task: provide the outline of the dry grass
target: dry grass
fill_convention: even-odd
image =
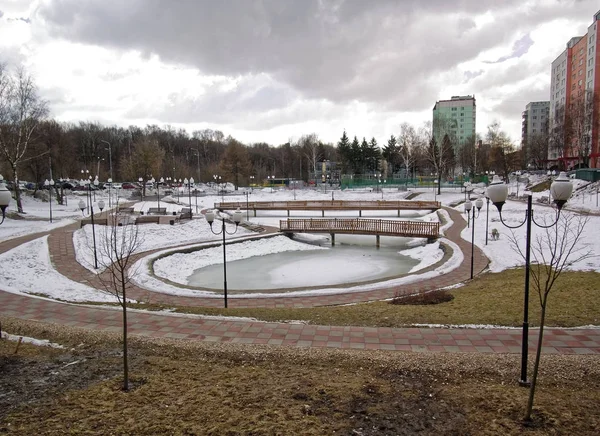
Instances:
[[[13,396],[12,409],[0,411],[0,432],[8,434],[62,435],[67,434],[161,435],[224,434],[383,435],[410,434],[537,435],[554,434],[595,435],[600,428],[600,370],[595,356],[546,356],[543,361],[535,423],[527,428],[521,420],[528,390],[516,387],[518,356],[495,355],[408,353],[320,350],[132,339],[132,375],[138,387],[128,393],[121,392],[117,354],[118,336],[16,321],[7,323],[7,329],[67,344],[67,348],[58,351],[24,345],[17,357],[9,356],[14,345],[0,342],[1,383],[4,387],[6,369],[28,369],[22,376],[23,388],[35,389],[50,383],[64,371],[79,367],[82,381],[77,387],[55,382],[49,396],[46,389],[38,389],[38,396]],[[60,363],[48,371],[48,362]]]
[[[495,274],[488,273],[474,279],[462,287],[449,291],[454,297],[453,301],[434,305],[422,306],[412,306],[392,305],[385,302],[377,302],[345,306],[298,309],[242,309],[176,308],[181,312],[214,315],[247,316],[267,321],[296,320],[303,320],[313,324],[338,325],[400,327],[413,324],[450,324],[454,325],[473,324],[487,324],[507,326],[518,326],[522,324],[524,273],[523,269],[514,269]],[[600,306],[597,302],[600,291],[600,274],[593,272],[569,272],[563,274],[550,295],[546,325],[566,327],[600,324]],[[530,322],[532,326],[538,325],[539,315],[539,303],[533,286],[530,290]],[[151,305],[140,305],[139,308],[164,308]]]

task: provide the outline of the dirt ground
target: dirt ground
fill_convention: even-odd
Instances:
[[[133,388],[128,392],[122,392],[122,362],[119,336],[10,320],[2,326],[11,333],[49,339],[64,346],[60,349],[22,344],[15,355],[17,343],[0,340],[0,434],[47,435],[81,434],[190,435],[321,435],[330,434],[353,435],[480,435],[517,434],[595,435],[600,433],[600,358],[592,356],[545,356],[540,377],[534,423],[523,423],[528,390],[517,386],[519,356],[468,354],[406,353],[324,350],[131,339],[130,367]]]

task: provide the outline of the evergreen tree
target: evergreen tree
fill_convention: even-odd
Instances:
[[[379,147],[375,138],[373,137],[369,143],[368,142],[367,153],[365,159],[367,163],[367,167],[369,171],[377,172],[379,169],[379,162],[381,158],[381,151]]]
[[[346,173],[350,167],[350,165],[352,154],[352,150],[350,142],[345,130],[344,130],[343,134],[339,141],[337,145],[337,149],[342,168],[342,172]]]
[[[398,146],[396,138],[392,134],[387,143],[383,148],[383,153],[382,151],[383,158],[385,158],[388,163],[391,174],[395,171],[395,165],[398,159]]]
[[[365,174],[370,171],[369,164],[369,150],[370,150],[368,142],[367,142],[365,137],[363,137],[363,139],[360,145],[360,153],[361,173]]]
[[[352,142],[351,147],[351,160],[350,164],[354,173],[360,173],[362,165],[361,153],[361,149],[360,144],[356,136],[355,136]]]

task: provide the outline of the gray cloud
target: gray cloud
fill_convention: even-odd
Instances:
[[[466,0],[457,3],[440,0],[381,0],[374,2],[359,0],[256,0],[192,1],[130,0],[126,2],[102,0],[55,0],[42,3],[32,17],[33,31],[38,38],[58,38],[120,50],[139,50],[144,56],[157,55],[164,62],[194,67],[206,74],[242,77],[241,85],[230,91],[212,90],[201,96],[172,95],[167,107],[157,108],[140,105],[132,109],[129,115],[140,117],[150,114],[166,122],[192,122],[199,119],[230,123],[236,120],[253,125],[287,119],[289,112],[308,120],[314,115],[285,109],[299,99],[342,104],[353,101],[364,102],[381,111],[418,111],[431,108],[439,93],[441,75],[452,71],[461,63],[472,60],[488,49],[504,46],[517,38],[510,53],[494,62],[519,58],[518,64],[508,69],[492,66],[488,72],[472,71],[455,77],[457,85],[468,81],[473,93],[495,91],[503,84],[518,82],[534,74],[548,70],[549,65],[529,65],[525,55],[533,43],[529,34],[537,24],[558,18],[575,19],[589,24],[597,7],[596,0],[547,1],[524,3],[520,1]],[[477,17],[488,12],[493,15],[493,22],[478,26]],[[274,82],[255,79],[263,74]],[[524,89],[521,99],[528,99],[529,90]],[[314,118],[327,119],[317,113]]]
[[[469,0],[462,2],[463,11],[456,11],[454,6],[442,1],[430,1],[424,6],[418,1],[379,1],[374,3],[354,0],[326,2],[293,0],[202,2],[131,1],[119,6],[103,1],[62,0],[43,4],[35,16],[50,35],[119,49],[135,49],[147,54],[156,54],[167,62],[191,65],[208,74],[239,75],[267,72],[283,83],[287,83],[308,98],[324,98],[336,102],[356,100],[378,103],[398,110],[421,109],[431,104],[418,97],[422,92],[435,96],[437,85],[429,82],[428,76],[446,70],[511,37],[515,26],[500,19],[497,25],[476,32],[471,15],[487,11],[496,2]],[[405,92],[416,87],[422,91],[417,93]],[[518,3],[512,0],[505,7]],[[414,94],[414,99],[402,94]]]

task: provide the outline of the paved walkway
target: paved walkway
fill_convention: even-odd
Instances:
[[[470,279],[470,263],[471,243],[459,237],[466,224],[460,212],[450,208],[446,208],[455,224],[445,231],[446,238],[456,243],[464,254],[464,260],[460,266],[449,273],[406,285],[400,285],[382,289],[317,296],[251,297],[230,292],[228,296],[228,306],[232,308],[265,307],[269,308],[280,307],[293,307],[297,308],[347,304],[388,299],[398,295],[402,295],[431,290],[460,283]],[[102,287],[96,276],[75,261],[72,233],[77,227],[69,226],[61,230],[51,232],[48,240],[49,248],[54,266],[60,273],[74,281],[88,284],[94,287]],[[183,297],[166,294],[132,286],[127,295],[139,301],[179,306],[223,307],[223,296],[218,293],[205,297]],[[475,246],[474,257],[474,276],[487,268],[488,260],[479,248]],[[164,249],[164,248],[137,254],[136,259]]]
[[[212,320],[199,317],[129,311],[129,333],[136,335],[219,342],[292,346],[417,351],[503,353],[519,353],[521,349],[521,329],[387,328],[344,327],[295,324]],[[460,213],[451,209],[447,209],[455,224],[446,231],[446,236],[455,242],[466,255],[461,266],[449,274],[406,286],[393,287],[389,289],[323,297],[251,298],[230,298],[230,307],[264,306],[268,307],[289,306],[299,307],[367,301],[390,297],[399,292],[412,292],[446,286],[467,280],[470,275],[470,244],[459,237],[465,223]],[[112,309],[67,304],[0,291],[0,315],[98,330],[119,332],[121,328],[121,311]],[[546,329],[544,352],[550,354],[600,354],[600,329]],[[74,280],[94,285],[97,278],[75,261],[71,233],[79,227],[75,224],[50,232],[49,242],[52,259],[58,271]],[[191,298],[170,296],[135,288],[135,298],[145,295],[156,301],[180,305],[201,305],[221,307],[222,298]],[[29,241],[49,233],[38,233],[0,243],[0,253]],[[487,265],[487,259],[480,250],[476,249],[474,274],[481,272]],[[530,350],[536,347],[537,329],[530,329]]]

